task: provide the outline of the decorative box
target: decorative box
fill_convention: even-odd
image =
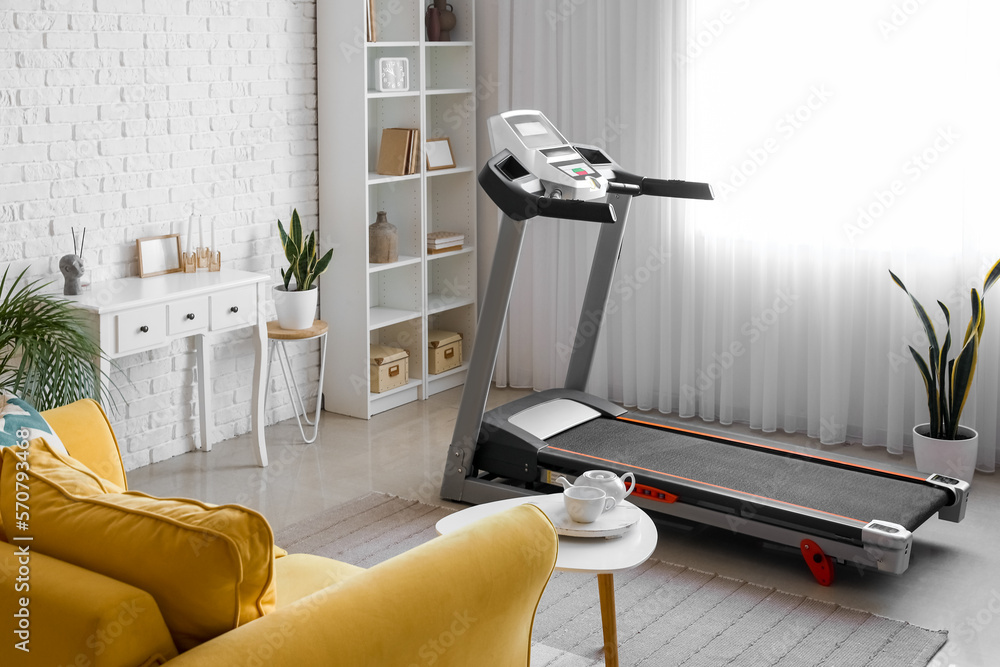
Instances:
[[[442,231],[427,233],[427,253],[430,255],[444,253],[462,249],[464,242],[464,234],[456,232]]]
[[[430,374],[439,374],[462,365],[462,333],[440,330],[429,330],[428,335],[428,370]]]
[[[370,373],[371,393],[381,393],[405,385],[408,381],[408,361],[409,353],[403,349],[384,345],[370,344]]]

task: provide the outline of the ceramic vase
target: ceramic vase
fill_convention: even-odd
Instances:
[[[318,287],[314,285],[310,289],[302,291],[294,290],[286,291],[284,285],[280,284],[273,287],[273,295],[278,323],[281,328],[291,330],[298,330],[307,329],[314,324],[318,300]]]
[[[425,22],[428,41],[435,42],[441,40],[441,33],[440,14],[438,9],[433,4],[428,6],[425,15]]]
[[[437,11],[438,17],[438,21],[441,27],[441,33],[438,39],[431,41],[447,42],[451,42],[451,31],[455,29],[455,24],[458,22],[455,16],[454,8],[444,0],[434,0],[434,7]]]
[[[913,430],[913,442],[914,454],[918,471],[929,474],[936,473],[960,479],[972,483],[978,452],[978,433],[973,429],[959,425],[958,433],[964,439],[952,440],[931,439],[929,424],[916,425]]]
[[[375,223],[369,227],[369,263],[389,263],[398,261],[398,235],[397,228],[389,222],[385,211],[378,211]]]

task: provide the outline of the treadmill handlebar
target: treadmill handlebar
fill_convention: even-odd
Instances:
[[[637,196],[642,194],[640,185],[621,182],[609,181],[607,189],[608,194],[620,194],[632,196]]]
[[[478,180],[483,189],[504,213],[513,220],[521,221],[541,215],[549,217],[593,222],[610,223],[617,222],[613,207],[606,203],[559,199],[541,196],[524,190],[522,182],[531,180],[531,175],[509,151],[506,149],[489,160],[479,174]]]
[[[589,202],[577,200],[568,200],[537,196],[528,194],[528,198],[534,198],[534,205],[538,215],[555,218],[604,223],[616,223],[616,215],[613,209],[609,204],[597,202]]]
[[[677,180],[667,180],[648,178],[644,178],[640,187],[643,194],[654,196],[677,198],[707,200],[714,200],[714,194],[710,184]]]
[[[710,184],[677,180],[667,180],[644,177],[618,169],[614,169],[615,183],[633,185],[639,187],[639,194],[662,197],[708,200],[714,200],[714,195]]]

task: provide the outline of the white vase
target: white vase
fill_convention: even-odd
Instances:
[[[958,433],[965,439],[953,440],[942,440],[929,437],[929,423],[916,425],[913,430],[913,445],[917,470],[923,473],[938,473],[972,483],[978,452],[978,432],[965,426],[959,426]]]
[[[315,285],[304,291],[286,291],[285,287],[281,284],[273,286],[273,295],[278,323],[281,328],[291,330],[299,330],[306,329],[312,326],[315,320],[318,298],[318,289]]]

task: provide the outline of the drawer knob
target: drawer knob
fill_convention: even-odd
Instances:
[[[195,318],[195,314],[193,313],[189,313],[186,315],[186,319],[190,320],[194,320]]]
[[[143,333],[147,333],[149,331],[149,327],[146,325],[142,325],[141,327],[140,325],[139,331]]]
[[[230,312],[234,313],[238,313],[239,309],[238,306],[233,306],[230,308]]]

